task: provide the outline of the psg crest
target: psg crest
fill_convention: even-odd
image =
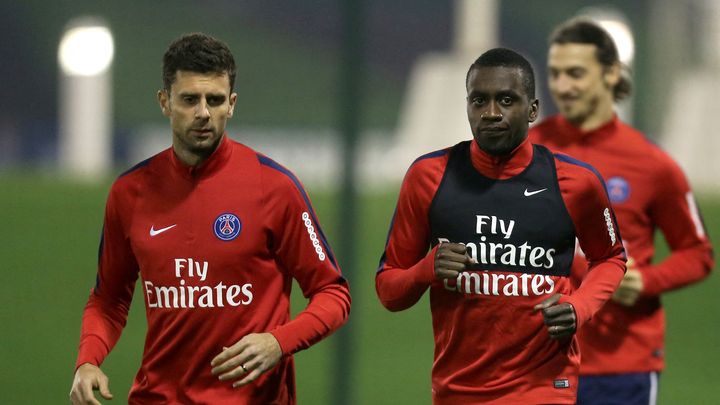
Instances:
[[[616,176],[607,180],[606,185],[609,198],[612,203],[621,203],[625,202],[628,198],[630,193],[630,187],[626,179]]]
[[[223,213],[216,218],[213,229],[216,237],[223,241],[230,241],[236,238],[240,233],[242,226],[240,219],[235,215],[231,213]]]

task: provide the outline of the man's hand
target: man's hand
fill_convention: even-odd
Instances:
[[[464,244],[447,242],[439,244],[435,254],[434,269],[435,277],[440,280],[447,279],[453,279],[457,278],[458,274],[466,269],[468,265],[472,263],[472,260],[468,254]]]
[[[620,284],[613,294],[612,299],[614,302],[627,307],[631,307],[635,305],[644,288],[642,274],[638,271],[632,258],[628,258],[627,263],[627,270]]]
[[[253,333],[245,336],[232,346],[226,348],[211,361],[212,374],[217,376],[221,381],[234,380],[233,387],[239,387],[247,384],[257,379],[261,374],[275,366],[279,361],[282,355],[281,347],[275,337],[269,333]]]
[[[560,294],[555,294],[541,303],[534,306],[534,311],[542,311],[545,325],[546,325],[551,338],[558,339],[570,336],[576,332],[577,326],[576,314],[572,305],[568,303],[556,304],[562,295]]]
[[[100,405],[100,402],[96,400],[93,390],[98,390],[103,398],[110,400],[114,396],[109,392],[108,378],[99,367],[89,363],[84,363],[76,371],[70,394],[70,399],[73,405],[85,404]]]

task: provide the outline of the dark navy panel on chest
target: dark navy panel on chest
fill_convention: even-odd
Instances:
[[[470,154],[470,140],[455,145],[451,150],[446,170],[429,210],[429,218],[431,230],[431,246],[443,241],[467,244],[468,252],[478,263],[471,270],[492,270],[563,276],[569,276],[575,245],[575,229],[560,192],[553,154],[543,146],[533,145],[533,159],[522,173],[509,179],[498,180],[483,176],[472,165]]]

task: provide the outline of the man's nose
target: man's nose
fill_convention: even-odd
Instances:
[[[561,74],[556,77],[551,78],[551,88],[553,88],[555,92],[561,94],[565,94],[570,92],[572,88],[572,82],[565,74]]]
[[[210,115],[207,103],[205,100],[201,100],[198,104],[195,111],[195,117],[198,118],[208,118],[211,116]]]
[[[502,114],[500,109],[495,102],[491,102],[486,110],[480,115],[483,120],[494,121],[498,121],[502,119]]]

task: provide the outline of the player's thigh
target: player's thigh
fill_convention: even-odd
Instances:
[[[631,373],[604,375],[580,376],[578,390],[578,405],[655,405],[658,391],[658,372],[645,372],[643,373]]]

